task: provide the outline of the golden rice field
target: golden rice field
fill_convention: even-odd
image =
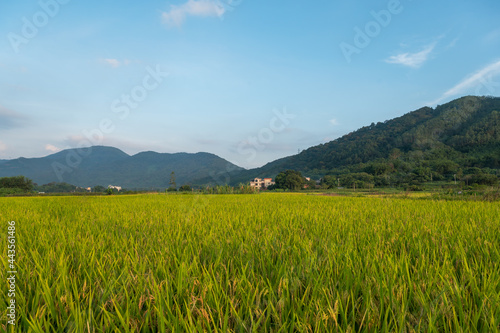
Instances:
[[[145,195],[129,196],[0,198],[2,272],[1,305],[1,331],[18,332],[500,332],[500,203],[382,198],[359,198],[280,194],[255,195]],[[7,326],[9,298],[8,221],[15,221],[16,315],[15,326]]]

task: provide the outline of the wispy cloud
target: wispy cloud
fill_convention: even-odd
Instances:
[[[130,64],[130,60],[124,59],[126,60],[121,61],[117,59],[109,58],[105,59],[101,59],[101,62],[114,68],[117,68],[123,65],[127,65]]]
[[[476,96],[482,94],[482,90],[486,91],[490,94],[494,93],[495,89],[500,87],[500,84],[494,81],[494,77],[500,75],[500,60],[489,65],[470,75],[453,87],[444,93],[441,97],[434,101],[428,104],[431,105],[435,105],[440,103],[445,100],[458,95],[465,94],[471,90],[471,89],[475,89]]]
[[[429,58],[436,45],[436,42],[424,48],[422,51],[415,53],[403,53],[389,57],[385,62],[392,64],[397,64],[414,68],[417,68],[424,64]]]
[[[500,29],[496,29],[487,34],[483,39],[483,42],[489,44],[493,44],[498,42],[499,40],[500,42]]]
[[[26,117],[14,111],[4,108],[5,107],[0,106],[0,129],[9,129],[19,127],[23,125],[26,121]]]
[[[225,6],[217,0],[187,0],[189,1],[179,6],[175,5],[172,5],[169,11],[162,13],[162,19],[164,23],[170,26],[175,26],[180,27],[184,22],[187,16],[208,17],[222,17],[226,11]]]
[[[460,37],[457,37],[451,41],[447,46],[446,48],[448,49],[451,48],[455,47],[458,42],[460,39]]]
[[[0,152],[3,152],[7,150],[8,148],[6,144],[1,141],[0,142]]]

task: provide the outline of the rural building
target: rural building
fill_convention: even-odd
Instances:
[[[256,178],[250,181],[250,186],[258,189],[265,188],[275,184],[275,182],[273,182],[272,178],[262,178],[264,179],[258,178]]]
[[[122,187],[118,186],[109,185],[108,188],[112,189],[116,189],[118,192],[122,190]]]

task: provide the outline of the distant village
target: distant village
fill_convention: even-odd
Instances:
[[[276,184],[275,181],[274,182],[272,178],[255,178],[250,181],[250,186],[253,188],[259,189],[259,190],[263,189],[267,189],[271,186]],[[303,178],[309,182],[311,181],[311,177],[305,177]],[[307,189],[310,185],[304,183],[303,188]],[[320,181],[319,179],[317,182],[316,180],[316,186],[319,187]]]
[[[110,185],[106,187],[101,186],[89,187],[80,187],[68,184],[62,184],[50,183],[49,185],[56,186],[59,192],[89,192],[87,193],[95,192],[99,193],[100,192],[112,191],[116,193],[125,191],[122,186]],[[254,178],[247,183],[252,189],[261,190],[274,190],[276,183],[274,179],[265,177],[267,178]],[[311,177],[303,177],[303,179],[310,183],[304,183],[299,187],[303,189],[314,188],[320,188],[321,179],[316,181],[311,182]],[[171,188],[177,191],[192,191],[191,187],[185,185],[178,189],[175,187]],[[54,192],[54,189],[48,187],[48,192]],[[40,194],[45,194],[44,190],[37,192]],[[211,188],[208,186],[207,190]]]
[[[258,178],[254,178],[254,179],[250,181],[250,186],[254,188],[260,189],[267,188],[272,185],[275,185],[275,182],[271,179],[273,178],[262,178],[264,179]]]
[[[271,186],[276,184],[275,181],[274,182],[272,178],[255,178],[250,181],[250,186],[253,188],[261,190],[269,188]],[[119,193],[122,189],[122,187],[118,186],[109,185],[108,188],[111,189],[117,190]],[[89,187],[85,189],[88,191],[91,192],[92,189]],[[312,178],[306,177],[304,178],[308,181],[312,180],[310,179]],[[306,185],[304,185],[304,189],[305,188],[309,187]]]
[[[119,193],[122,189],[122,187],[118,186],[108,185],[108,187],[107,188],[112,190],[114,189],[118,191]],[[88,187],[84,189],[88,192],[92,192],[92,188],[90,187]]]

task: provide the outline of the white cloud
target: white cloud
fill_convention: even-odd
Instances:
[[[460,39],[460,37],[457,37],[451,41],[447,46],[448,50],[450,48],[456,47],[455,46],[458,42]]]
[[[339,125],[339,124],[338,120],[334,118],[335,119],[331,119],[330,122],[331,124],[335,126]]]
[[[500,75],[500,60],[487,66],[472,74],[447,91],[439,98],[428,105],[435,105],[454,96],[464,94],[475,88],[475,94],[480,95],[484,93],[492,95],[500,86],[500,83],[493,81],[494,77]]]
[[[103,59],[104,62],[114,68],[116,68],[120,66],[121,65],[119,61],[116,59]]]
[[[0,152],[3,152],[7,150],[7,145],[4,143],[0,141]]]
[[[45,147],[45,148],[47,151],[55,153],[61,151],[61,149],[53,145],[49,144],[48,143]]]
[[[169,11],[162,13],[162,18],[164,23],[170,26],[181,26],[185,20],[187,16],[210,17],[222,17],[226,10],[225,6],[217,0],[188,0],[188,2],[178,6],[172,4]]]
[[[429,57],[434,49],[437,43],[433,43],[425,48],[421,51],[416,53],[403,53],[393,56],[389,57],[385,62],[393,64],[398,64],[414,68],[418,68],[429,59]]]
[[[106,59],[101,59],[101,62],[114,68],[117,68],[124,65],[128,65],[132,62],[130,60],[126,59],[122,61],[118,60],[119,59],[108,58]]]

